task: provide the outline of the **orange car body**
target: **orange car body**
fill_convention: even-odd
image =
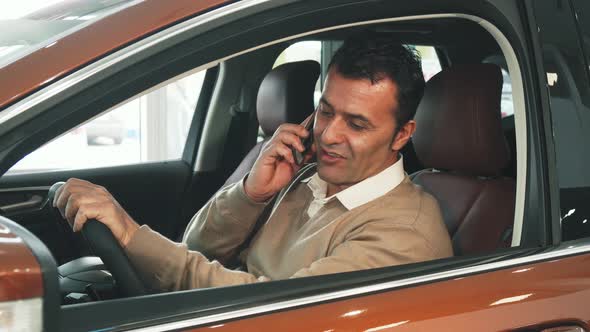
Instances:
[[[124,10],[105,17],[88,27],[81,29],[14,62],[0,69],[0,84],[3,88],[0,94],[0,109],[20,99],[24,96],[45,86],[52,83],[71,72],[132,42],[154,33],[184,19],[211,9],[225,2],[218,0],[177,0],[172,7],[167,1],[146,1],[138,3]]]
[[[590,272],[590,255],[581,255],[503,269],[497,271],[454,278],[432,285],[407,286],[401,289],[376,291],[376,294],[353,297],[268,314],[194,328],[185,328],[191,331],[210,331],[213,327],[217,331],[385,331],[393,328],[397,331],[468,331],[478,325],[482,331],[504,331],[520,329],[524,331],[539,331],[556,326],[579,326],[586,327],[590,325],[590,312],[586,304],[590,295],[588,276]],[[0,302],[37,298],[43,296],[43,286],[40,267],[32,253],[23,240],[11,232],[7,227],[0,225],[0,251],[2,262]]]

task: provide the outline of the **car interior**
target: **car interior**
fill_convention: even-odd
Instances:
[[[67,132],[154,87],[194,71],[206,71],[181,159],[96,168],[64,169],[10,173],[0,178],[0,207],[2,214],[23,225],[43,241],[59,265],[62,304],[67,305],[122,297],[104,263],[89,246],[82,235],[73,233],[52,207],[24,207],[18,203],[35,198],[42,201],[50,185],[74,176],[105,186],[139,223],[147,224],[172,240],[180,241],[190,219],[221,187],[241,180],[249,171],[264,145],[281,123],[299,123],[313,112],[317,89],[325,78],[330,57],[347,35],[368,28],[397,38],[406,45],[432,47],[442,70],[427,80],[425,93],[416,115],[418,128],[412,140],[402,151],[405,169],[415,183],[421,186],[438,200],[457,256],[471,256],[491,253],[511,247],[515,217],[517,171],[517,156],[514,114],[502,114],[504,105],[512,103],[511,90],[507,92],[502,70],[508,75],[508,69],[500,46],[486,30],[472,21],[454,18],[441,18],[424,21],[393,22],[319,32],[261,47],[231,58],[205,65],[196,58],[171,71],[174,75],[146,81],[141,91],[136,88],[112,92],[112,98],[100,106],[102,110],[70,117],[43,137],[47,140],[29,143],[30,150],[63,133]],[[293,45],[312,41],[322,44],[320,59],[299,59],[274,66],[283,51]]]

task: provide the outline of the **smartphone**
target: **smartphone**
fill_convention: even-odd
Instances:
[[[314,116],[312,116],[312,117],[305,127],[305,128],[309,133],[309,135],[304,139],[302,139],[302,143],[304,147],[305,150],[302,152],[300,152],[294,148],[292,148],[292,150],[294,157],[295,161],[297,165],[301,165],[303,163],[305,155],[307,154],[311,147],[313,143],[313,134]]]

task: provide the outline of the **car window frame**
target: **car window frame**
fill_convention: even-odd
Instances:
[[[529,44],[534,54],[539,55],[534,57],[533,79],[538,88],[531,91],[531,94],[535,94],[541,126],[535,130],[542,131],[541,137],[543,137],[541,143],[544,148],[540,151],[535,151],[536,154],[541,155],[546,162],[542,186],[546,191],[546,195],[550,197],[545,200],[549,206],[548,213],[549,213],[545,237],[549,243],[557,246],[562,243],[561,221],[560,210],[560,196],[555,143],[553,138],[551,108],[549,87],[547,81],[547,76],[542,56],[543,52],[539,28],[535,14],[535,9],[534,0],[524,0],[525,15],[529,23]]]
[[[494,253],[491,258],[490,256],[476,258],[483,261],[492,259],[506,259],[506,257],[512,257],[522,255],[526,253],[529,253],[529,249],[511,248],[508,252]],[[181,294],[186,294],[192,292],[201,292],[214,291],[212,290],[192,290],[194,291],[179,292],[179,294],[169,294],[159,295],[153,297],[160,299],[160,296],[166,297],[175,298],[175,295],[182,296]],[[442,268],[443,272],[435,277],[434,281],[444,280],[452,276],[448,274],[449,267],[446,266]],[[515,259],[510,261],[504,261],[503,266],[512,266],[526,263],[522,260]],[[498,265],[493,265],[489,263],[491,265],[484,264],[479,266],[479,271],[481,272],[490,269],[498,268]],[[201,66],[200,68],[207,68],[215,65],[224,59],[218,59],[207,63]],[[390,284],[384,289],[393,289],[396,287],[401,287],[409,284],[399,284],[405,280],[403,279],[398,281],[395,287]],[[364,276],[369,275],[369,276],[374,275],[375,271],[358,271],[354,273],[358,273]],[[460,270],[455,276],[459,275],[463,275],[465,273],[473,273],[473,270]],[[465,261],[468,258],[462,258],[458,260],[462,264],[466,264]],[[408,19],[404,16],[394,18],[393,20]],[[332,277],[324,276],[319,276],[320,280],[325,280],[320,278],[326,278],[327,281]],[[389,277],[391,277],[391,268],[386,268],[384,269],[390,269],[386,271]],[[300,282],[305,283],[305,280],[298,280],[294,281],[287,281],[295,283]],[[545,256],[537,257],[537,259],[550,259]],[[481,25],[482,21],[483,22],[481,18],[475,17]],[[70,307],[78,310],[82,310],[80,305],[79,307]],[[432,262],[427,262],[423,264],[430,265],[435,264]],[[140,298],[138,299],[130,299],[128,300],[138,301],[143,300]],[[84,86],[84,84],[80,84],[82,88],[88,88],[88,86]],[[25,103],[30,102],[30,98],[23,101]],[[99,303],[105,306],[110,302],[105,302],[103,303]],[[106,58],[103,61],[107,62],[112,59]],[[101,75],[94,73],[100,80]],[[139,57],[133,60],[138,61],[142,59]],[[283,285],[279,283],[286,281],[279,281],[275,282],[280,285]],[[450,17],[458,17],[455,13]],[[348,282],[346,288],[350,287],[350,282]],[[33,98],[37,97],[37,94],[30,97]],[[247,0],[239,5],[249,2]],[[87,305],[85,307],[91,307],[94,305]],[[370,290],[366,293],[361,294],[370,294]],[[234,290],[238,291],[238,288],[234,288]],[[122,301],[118,302],[119,303],[128,302]],[[296,36],[292,36],[291,38],[296,38]],[[15,105],[19,107],[20,103]],[[165,320],[170,318],[161,318]],[[393,269],[398,270],[395,266]],[[246,287],[244,286],[235,286],[238,287]],[[256,3],[256,1],[252,1],[252,3]],[[368,22],[373,23],[373,20]],[[424,282],[423,281],[415,281],[418,282]],[[473,18],[475,16],[469,16]],[[417,265],[411,265],[414,267]],[[227,6],[232,6],[231,4]],[[452,259],[457,259],[456,257]],[[526,262],[531,262],[527,260]],[[268,284],[275,285],[270,283]],[[490,25],[492,24],[488,22]],[[261,47],[266,45],[262,45]],[[102,63],[98,64],[101,65]]]
[[[202,70],[205,72],[201,90],[198,91],[198,95],[190,121],[183,147],[178,156],[174,158],[166,158],[154,160],[108,164],[101,166],[75,167],[61,167],[49,170],[41,169],[32,169],[18,170],[13,173],[11,168],[1,176],[8,178],[17,176],[30,175],[40,173],[69,171],[76,170],[99,169],[107,168],[112,169],[133,166],[150,165],[167,163],[180,161],[189,164],[191,170],[193,166],[202,130],[208,106],[210,102],[217,78],[219,70],[218,66],[214,66]],[[116,111],[122,106],[126,104],[167,86],[183,78],[200,71],[191,70],[132,96],[98,113],[91,118],[68,129],[37,148],[32,153],[44,148],[45,144],[49,144],[56,139],[88,124],[97,119]]]
[[[556,198],[555,203],[560,210],[559,219],[553,225],[558,241],[566,243],[590,240],[590,236],[583,236],[575,231],[585,224],[588,211],[584,208],[590,189],[584,181],[585,177],[580,177],[581,169],[569,168],[564,161],[559,161],[560,152],[567,151],[574,151],[574,156],[583,153],[579,147],[564,144],[564,127],[559,130],[558,121],[561,109],[551,100],[563,98],[558,93],[552,95],[548,76],[551,71],[555,71],[555,80],[559,71],[561,81],[565,81],[571,102],[575,105],[575,112],[581,114],[581,108],[588,108],[588,96],[583,94],[587,89],[590,77],[588,46],[584,38],[588,33],[582,28],[588,19],[588,11],[584,11],[579,2],[575,0],[568,0],[562,5],[569,18],[569,27],[565,24],[559,24],[557,33],[560,38],[556,38],[546,31],[554,32],[547,28],[554,21],[555,12],[536,7],[531,3],[531,10],[536,10],[540,19],[533,22],[543,28],[538,29],[537,41],[542,51],[540,58],[540,69],[545,76],[546,92],[549,101],[546,105],[550,127],[553,133],[551,150],[555,165],[555,170],[552,180],[556,188]],[[573,25],[572,40],[560,37],[565,31],[569,31]],[[579,165],[585,165],[582,159],[576,158]],[[564,178],[565,173],[569,174],[574,180]],[[547,62],[552,62],[553,68],[547,68]],[[583,124],[584,120],[579,117],[576,121]],[[579,142],[583,142],[585,137],[577,137]],[[557,168],[562,165],[561,175]],[[568,132],[577,132],[568,128]],[[582,71],[576,70],[583,67]],[[579,67],[573,67],[577,63]],[[577,186],[572,186],[574,182]],[[560,45],[555,44],[559,41]]]

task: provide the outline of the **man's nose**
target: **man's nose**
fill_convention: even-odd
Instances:
[[[343,134],[344,132],[342,127],[344,124],[342,120],[336,118],[328,122],[324,128],[321,134],[321,140],[323,144],[327,145],[331,145],[341,143],[343,139]]]

